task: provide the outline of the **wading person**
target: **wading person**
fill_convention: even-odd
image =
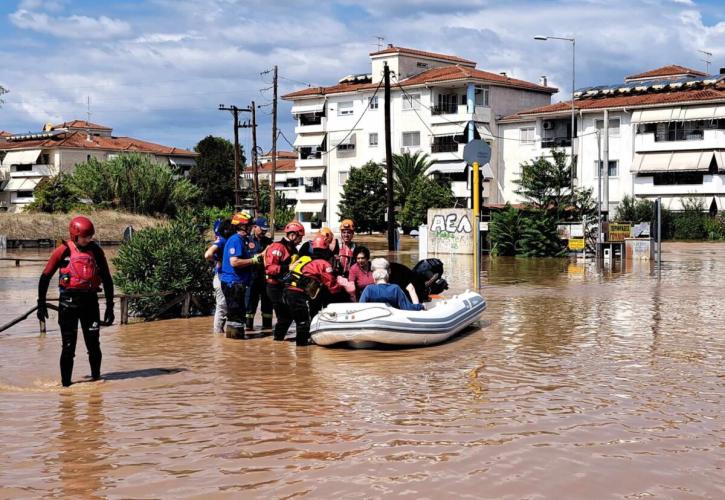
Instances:
[[[284,227],[285,236],[278,241],[271,244],[264,252],[264,258],[266,278],[266,291],[277,319],[274,329],[274,340],[283,341],[291,320],[289,309],[283,298],[284,285],[280,279],[288,273],[290,264],[297,258],[297,246],[301,241],[305,233],[304,228],[300,222],[293,220]],[[280,328],[280,322],[288,324],[284,331]]]
[[[355,262],[350,269],[348,277],[349,282],[353,283],[355,287],[354,293],[351,294],[351,299],[355,301],[359,300],[363,290],[369,285],[373,284],[374,280],[372,276],[372,270],[370,264],[370,253],[368,248],[364,246],[357,246],[352,254]]]
[[[205,252],[205,259],[213,263],[214,267],[213,287],[215,294],[215,302],[216,304],[213,323],[213,329],[214,333],[224,333],[224,329],[227,313],[226,301],[224,295],[221,285],[220,276],[224,247],[228,238],[234,234],[232,229],[231,220],[227,218],[219,221],[215,228],[215,232],[216,238],[214,242]]]
[[[102,283],[105,296],[106,304],[103,323],[108,326],[114,322],[113,301],[114,296],[113,283],[104,252],[92,239],[95,231],[91,220],[82,216],[71,219],[69,226],[70,238],[53,251],[39,280],[37,317],[41,322],[48,318],[46,296],[50,281],[56,270],[60,270],[59,277],[60,299],[58,313],[58,319],[62,340],[62,349],[60,359],[61,380],[64,387],[70,386],[77,340],[79,321],[83,334],[84,340],[88,353],[92,379],[97,380],[101,378],[100,374],[102,355],[100,347],[99,328],[101,324],[98,297],[98,292]]]
[[[417,311],[425,309],[422,304],[413,304],[408,298],[401,288],[397,284],[388,283],[389,271],[381,267],[377,267],[372,274],[375,283],[366,287],[362,293],[360,299],[360,303],[384,303],[401,310]]]
[[[250,255],[247,240],[251,218],[247,212],[240,212],[233,216],[231,223],[235,233],[228,240],[224,248],[220,279],[227,306],[227,318],[225,332],[227,338],[245,339],[245,296],[246,288],[251,285],[252,278],[251,267],[261,261],[261,254],[254,256]]]
[[[273,306],[266,293],[266,285],[264,264],[261,262],[252,267],[252,280],[251,285],[247,287],[245,299],[246,313],[246,330],[252,330],[257,308],[261,301],[262,328],[268,330],[272,328]],[[252,227],[251,234],[248,238],[248,248],[251,255],[255,256],[259,255],[263,259],[264,250],[272,243],[272,239],[268,237],[266,233],[269,229],[268,220],[263,217],[257,217],[254,221]]]
[[[284,299],[291,313],[291,317],[279,318],[275,329],[286,334],[293,319],[296,326],[296,345],[305,346],[309,344],[310,334],[310,320],[319,310],[318,296],[323,288],[332,294],[343,291],[342,287],[338,284],[333,272],[331,261],[332,256],[328,246],[323,236],[317,236],[312,243],[313,257],[302,257],[292,264],[285,284]]]

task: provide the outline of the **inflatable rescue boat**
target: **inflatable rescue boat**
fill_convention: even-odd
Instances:
[[[461,294],[427,304],[427,310],[417,311],[407,311],[394,308],[386,304],[376,303],[332,303],[317,314],[311,324],[311,336],[316,345],[329,346],[344,344],[358,348],[376,347],[382,344],[402,346],[423,346],[443,342],[459,332],[479,318],[486,308],[486,301],[480,294],[468,291]]]

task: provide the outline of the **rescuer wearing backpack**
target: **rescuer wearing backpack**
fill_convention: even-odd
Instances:
[[[70,239],[57,247],[51,255],[39,281],[37,318],[43,322],[48,318],[46,296],[50,281],[56,270],[60,269],[59,279],[60,295],[58,314],[58,321],[62,338],[62,347],[60,362],[62,385],[70,387],[76,347],[79,321],[81,326],[85,343],[88,353],[92,379],[97,380],[101,378],[100,372],[102,357],[99,338],[99,328],[101,324],[108,326],[114,322],[113,302],[114,294],[112,279],[104,252],[92,239],[95,231],[92,221],[86,217],[78,216],[71,220],[69,226]],[[103,323],[100,320],[98,293],[102,282],[106,303]]]

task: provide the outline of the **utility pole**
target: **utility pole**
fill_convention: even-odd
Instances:
[[[272,239],[274,237],[275,225],[276,195],[276,179],[277,157],[277,110],[278,88],[278,68],[275,64],[273,71],[273,91],[272,114],[272,166],[270,188],[270,227]]]
[[[256,119],[256,109],[255,102],[251,101],[252,119],[252,132],[253,150],[252,154],[253,168],[253,181],[254,185],[255,207],[255,213],[258,213],[260,209],[259,186],[258,177],[258,160],[257,149],[256,126],[257,128]]]
[[[238,132],[239,128],[243,126],[239,122],[239,112],[248,112],[251,110],[247,108],[240,108],[234,105],[227,107],[220,103],[218,110],[223,111],[229,111],[232,113],[234,121],[234,183],[235,205],[235,210],[237,211],[241,210],[240,182],[240,166],[239,143],[239,137]]]
[[[391,125],[390,70],[386,61],[384,64],[384,114],[386,165],[387,199],[387,222],[388,250],[391,251],[395,250],[395,243],[394,196],[394,186],[392,156]]]

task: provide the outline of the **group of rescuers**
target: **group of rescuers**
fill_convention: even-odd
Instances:
[[[310,344],[310,320],[327,304],[335,302],[371,302],[386,303],[396,308],[408,310],[425,309],[416,290],[414,273],[405,266],[382,259],[370,259],[369,249],[354,242],[355,223],[347,218],[340,223],[341,242],[337,240],[330,228],[324,227],[310,240],[302,243],[305,236],[304,226],[294,219],[284,227],[284,236],[275,243],[266,234],[269,229],[267,219],[263,217],[252,218],[248,212],[238,212],[230,219],[218,221],[215,231],[217,238],[205,253],[205,258],[215,263],[214,287],[216,298],[216,310],[214,318],[214,332],[225,334],[228,338],[245,339],[245,332],[254,329],[254,316],[261,301],[262,330],[272,330],[273,311],[277,320],[273,330],[273,340],[284,340],[293,321],[296,326],[296,344],[301,347]]]
[[[214,288],[216,295],[215,331],[225,333],[229,338],[245,339],[245,328],[251,331],[257,305],[261,301],[263,329],[271,329],[273,310],[277,317],[274,333],[274,340],[284,340],[292,321],[296,323],[298,345],[308,345],[310,338],[310,320],[325,304],[342,301],[383,302],[402,309],[415,310],[423,309],[418,296],[427,293],[429,283],[422,287],[411,270],[400,264],[389,264],[385,259],[374,259],[371,264],[369,250],[353,242],[355,226],[352,220],[344,220],[340,226],[342,242],[338,242],[329,228],[324,228],[311,240],[298,247],[305,235],[304,226],[296,220],[288,223],[284,230],[285,236],[275,243],[266,234],[268,221],[262,217],[254,219],[247,212],[239,212],[230,219],[219,221],[215,228],[217,238],[205,253],[205,257],[214,263]],[[114,286],[104,251],[93,240],[95,229],[91,220],[80,215],[69,222],[69,238],[53,251],[40,277],[38,288],[37,317],[43,324],[48,317],[47,293],[52,276],[59,270],[59,296],[58,319],[62,340],[60,362],[61,380],[63,387],[71,385],[79,322],[88,353],[92,380],[100,380],[102,355],[100,347],[99,328],[114,323]],[[101,321],[98,293],[103,284],[105,311]],[[440,271],[433,279],[441,290],[448,286],[440,277],[443,268],[441,263]]]

